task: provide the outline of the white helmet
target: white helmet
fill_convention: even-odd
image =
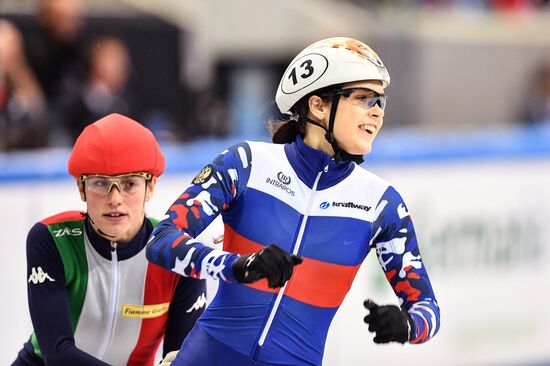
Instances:
[[[390,84],[390,77],[388,71],[375,51],[363,42],[347,37],[335,37],[319,41],[307,47],[295,57],[285,71],[278,87],[275,100],[282,113],[290,113],[290,109],[303,97],[316,90],[332,85],[364,80],[380,80],[385,88]]]

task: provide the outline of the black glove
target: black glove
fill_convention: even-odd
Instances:
[[[387,305],[379,306],[369,299],[364,302],[364,306],[371,312],[364,319],[365,323],[369,324],[368,331],[377,333],[374,339],[374,342],[380,344],[380,343],[397,342],[404,343],[408,341],[411,334],[411,330],[413,325],[412,320],[407,312],[394,305]]]
[[[303,258],[299,256],[290,254],[274,244],[270,244],[259,252],[241,256],[235,263],[233,267],[233,274],[238,283],[252,283],[266,277],[269,287],[274,288],[281,287],[292,277],[293,267],[302,263]]]

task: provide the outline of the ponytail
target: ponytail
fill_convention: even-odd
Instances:
[[[290,143],[295,141],[298,135],[303,135],[303,126],[300,126],[299,122],[295,120],[290,120],[286,122],[280,121],[279,125],[272,135],[272,142],[274,143],[281,144]]]

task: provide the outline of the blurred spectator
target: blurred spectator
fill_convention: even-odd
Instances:
[[[82,4],[80,0],[40,0],[37,17],[39,26],[32,34],[25,34],[25,46],[30,65],[34,71],[46,95],[49,100],[60,94],[70,90],[82,80],[84,73],[83,55],[81,47],[82,41],[81,31],[83,22],[82,17]]]
[[[384,7],[384,6],[395,7],[401,7],[416,8],[420,7],[427,8],[445,8],[479,10],[517,11],[542,9],[549,5],[549,0],[349,0],[369,8]]]
[[[40,0],[38,4],[38,11],[37,15],[38,27],[29,30],[24,34],[25,40],[25,49],[30,66],[34,72],[44,93],[48,107],[49,132],[52,139],[49,143],[54,145],[63,144],[69,144],[73,141],[66,141],[58,137],[64,135],[63,131],[65,122],[64,99],[67,95],[71,95],[79,91],[86,75],[82,48],[83,4],[82,0]]]
[[[47,142],[46,125],[44,119],[44,106],[43,95],[39,85],[27,63],[24,53],[22,38],[17,28],[8,21],[0,20],[0,147],[6,150],[25,148],[44,147]]]
[[[532,93],[528,99],[527,108],[527,122],[534,124],[550,124],[550,58],[548,58],[539,69],[535,75],[533,83]]]
[[[127,89],[127,84],[131,69],[130,55],[126,46],[121,40],[112,36],[101,36],[96,38],[90,43],[86,51],[87,76],[80,90],[65,97],[59,105],[63,109],[65,116],[65,129],[70,135],[71,142],[75,140],[81,130],[88,124],[104,116],[115,112],[126,115],[133,115],[135,111],[135,104],[132,97]]]
[[[545,5],[545,1],[539,0],[489,0],[490,3],[493,9],[501,11],[516,11],[535,10],[541,8]]]
[[[127,19],[115,21],[111,18],[95,19],[85,18],[84,0],[39,0],[35,27],[28,27],[25,37],[26,49],[31,67],[35,72],[44,92],[47,101],[50,139],[49,144],[53,146],[70,146],[85,125],[111,113],[118,112],[140,120],[151,129],[160,140],[177,140],[176,127],[171,121],[167,109],[176,109],[179,104],[174,92],[167,92],[166,80],[156,76],[144,75],[142,70],[160,66],[165,75],[178,67],[168,68],[176,61],[168,58],[174,55],[162,53],[166,58],[159,62],[158,53],[151,51],[164,51],[159,45],[178,40],[173,36],[167,40],[158,38],[161,31],[165,30],[149,20],[145,24],[142,19],[136,29],[142,29],[137,33],[143,36],[148,32],[151,44],[145,45],[146,40],[131,38],[137,32],[132,28],[137,20]],[[130,63],[142,71],[140,78],[130,79]],[[140,54],[140,59],[130,61],[130,53]],[[177,77],[169,76],[169,81],[177,85]],[[171,99],[165,98],[158,101],[159,96],[168,94]],[[150,93],[153,85],[156,93]]]

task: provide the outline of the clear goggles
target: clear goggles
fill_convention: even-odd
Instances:
[[[152,174],[141,172],[133,173],[112,176],[108,175],[94,174],[81,175],[79,178],[80,182],[85,183],[85,187],[91,192],[103,195],[107,195],[111,192],[112,188],[116,186],[120,193],[129,195],[134,193],[143,191],[146,185],[146,182],[152,179]]]
[[[353,104],[361,106],[366,109],[372,108],[377,104],[384,112],[387,102],[387,97],[385,94],[381,94],[371,89],[362,87],[353,87],[351,88],[340,89],[330,93],[333,95],[340,95],[349,98],[349,101]]]

